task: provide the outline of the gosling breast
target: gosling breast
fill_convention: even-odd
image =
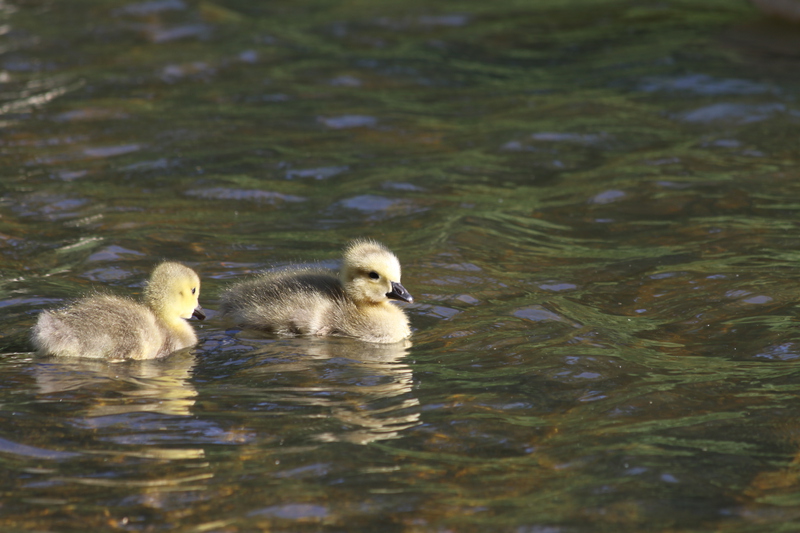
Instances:
[[[328,269],[308,268],[290,268],[282,271],[267,273],[234,285],[221,295],[221,308],[223,315],[241,327],[284,335],[345,336],[376,343],[394,343],[409,337],[411,332],[408,320],[404,312],[389,300],[397,299],[409,302],[413,299],[400,283],[400,264],[392,252],[382,245],[373,241],[357,240],[349,244],[345,251],[341,270],[337,273]]]
[[[63,309],[45,311],[41,313],[32,331],[31,340],[37,352],[47,355],[115,360],[124,359],[150,359],[163,357],[177,350],[196,344],[197,338],[193,328],[184,320],[193,316],[204,318],[198,303],[200,280],[194,271],[178,263],[164,262],[154,269],[146,286],[143,302],[111,295],[96,295],[82,299]]]

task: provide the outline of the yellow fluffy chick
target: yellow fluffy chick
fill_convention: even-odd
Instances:
[[[407,317],[403,311],[391,303],[391,299],[412,302],[413,298],[400,283],[401,269],[397,257],[384,245],[368,240],[357,240],[350,243],[344,251],[343,263],[339,273],[319,268],[295,268],[263,274],[253,279],[238,283],[222,294],[221,309],[225,316],[244,328],[270,332],[281,335],[347,336],[374,343],[394,343],[409,337],[411,333]]]
[[[196,344],[197,338],[193,328],[184,320],[194,316],[201,320],[205,317],[199,305],[200,279],[192,269],[175,262],[163,262],[154,269],[145,288],[143,304],[131,299],[108,295],[98,295],[84,298],[63,309],[42,312],[32,332],[31,340],[38,353],[49,355],[115,360],[126,359],[139,360],[163,357],[177,350]]]

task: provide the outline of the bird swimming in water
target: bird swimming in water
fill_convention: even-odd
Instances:
[[[237,283],[223,293],[221,299],[221,309],[224,315],[243,328],[263,331],[281,335],[303,335],[352,337],[372,343],[395,343],[410,336],[411,332],[406,314],[389,300],[412,302],[413,298],[400,282],[401,270],[397,257],[385,246],[374,241],[361,239],[350,242],[344,251],[343,262],[339,273],[323,268],[298,267],[262,274],[252,279]]]
[[[145,288],[142,302],[106,294],[95,295],[81,299],[65,308],[41,312],[32,332],[31,340],[38,353],[47,355],[115,360],[126,359],[139,360],[163,357],[177,350],[197,344],[197,338],[193,328],[185,319],[195,317],[201,320],[205,317],[199,305],[200,279],[192,269],[175,262],[163,262],[154,269]]]

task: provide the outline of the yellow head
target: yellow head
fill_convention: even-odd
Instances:
[[[358,303],[380,304],[390,299],[412,302],[413,298],[400,283],[401,277],[401,271],[400,264],[396,256],[387,248],[381,244],[370,240],[354,240],[345,248],[340,278],[347,294]]]
[[[152,272],[144,292],[144,300],[152,308],[156,314],[169,321],[175,320],[179,317],[185,319],[195,316],[201,320],[206,317],[202,312],[199,304],[200,280],[197,274],[191,269],[181,264],[174,262],[162,262]]]

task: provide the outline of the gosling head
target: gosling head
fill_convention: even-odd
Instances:
[[[391,299],[412,302],[413,298],[401,284],[401,268],[398,259],[388,248],[377,242],[368,240],[357,240],[350,243],[345,250],[340,277],[346,292],[355,302],[364,303],[379,304]]]
[[[173,262],[164,262],[157,266],[152,272],[144,292],[144,298],[148,305],[160,316],[172,320],[176,317],[187,319],[194,316],[202,321],[205,317],[199,304],[200,280],[197,274],[191,269],[181,264]]]

